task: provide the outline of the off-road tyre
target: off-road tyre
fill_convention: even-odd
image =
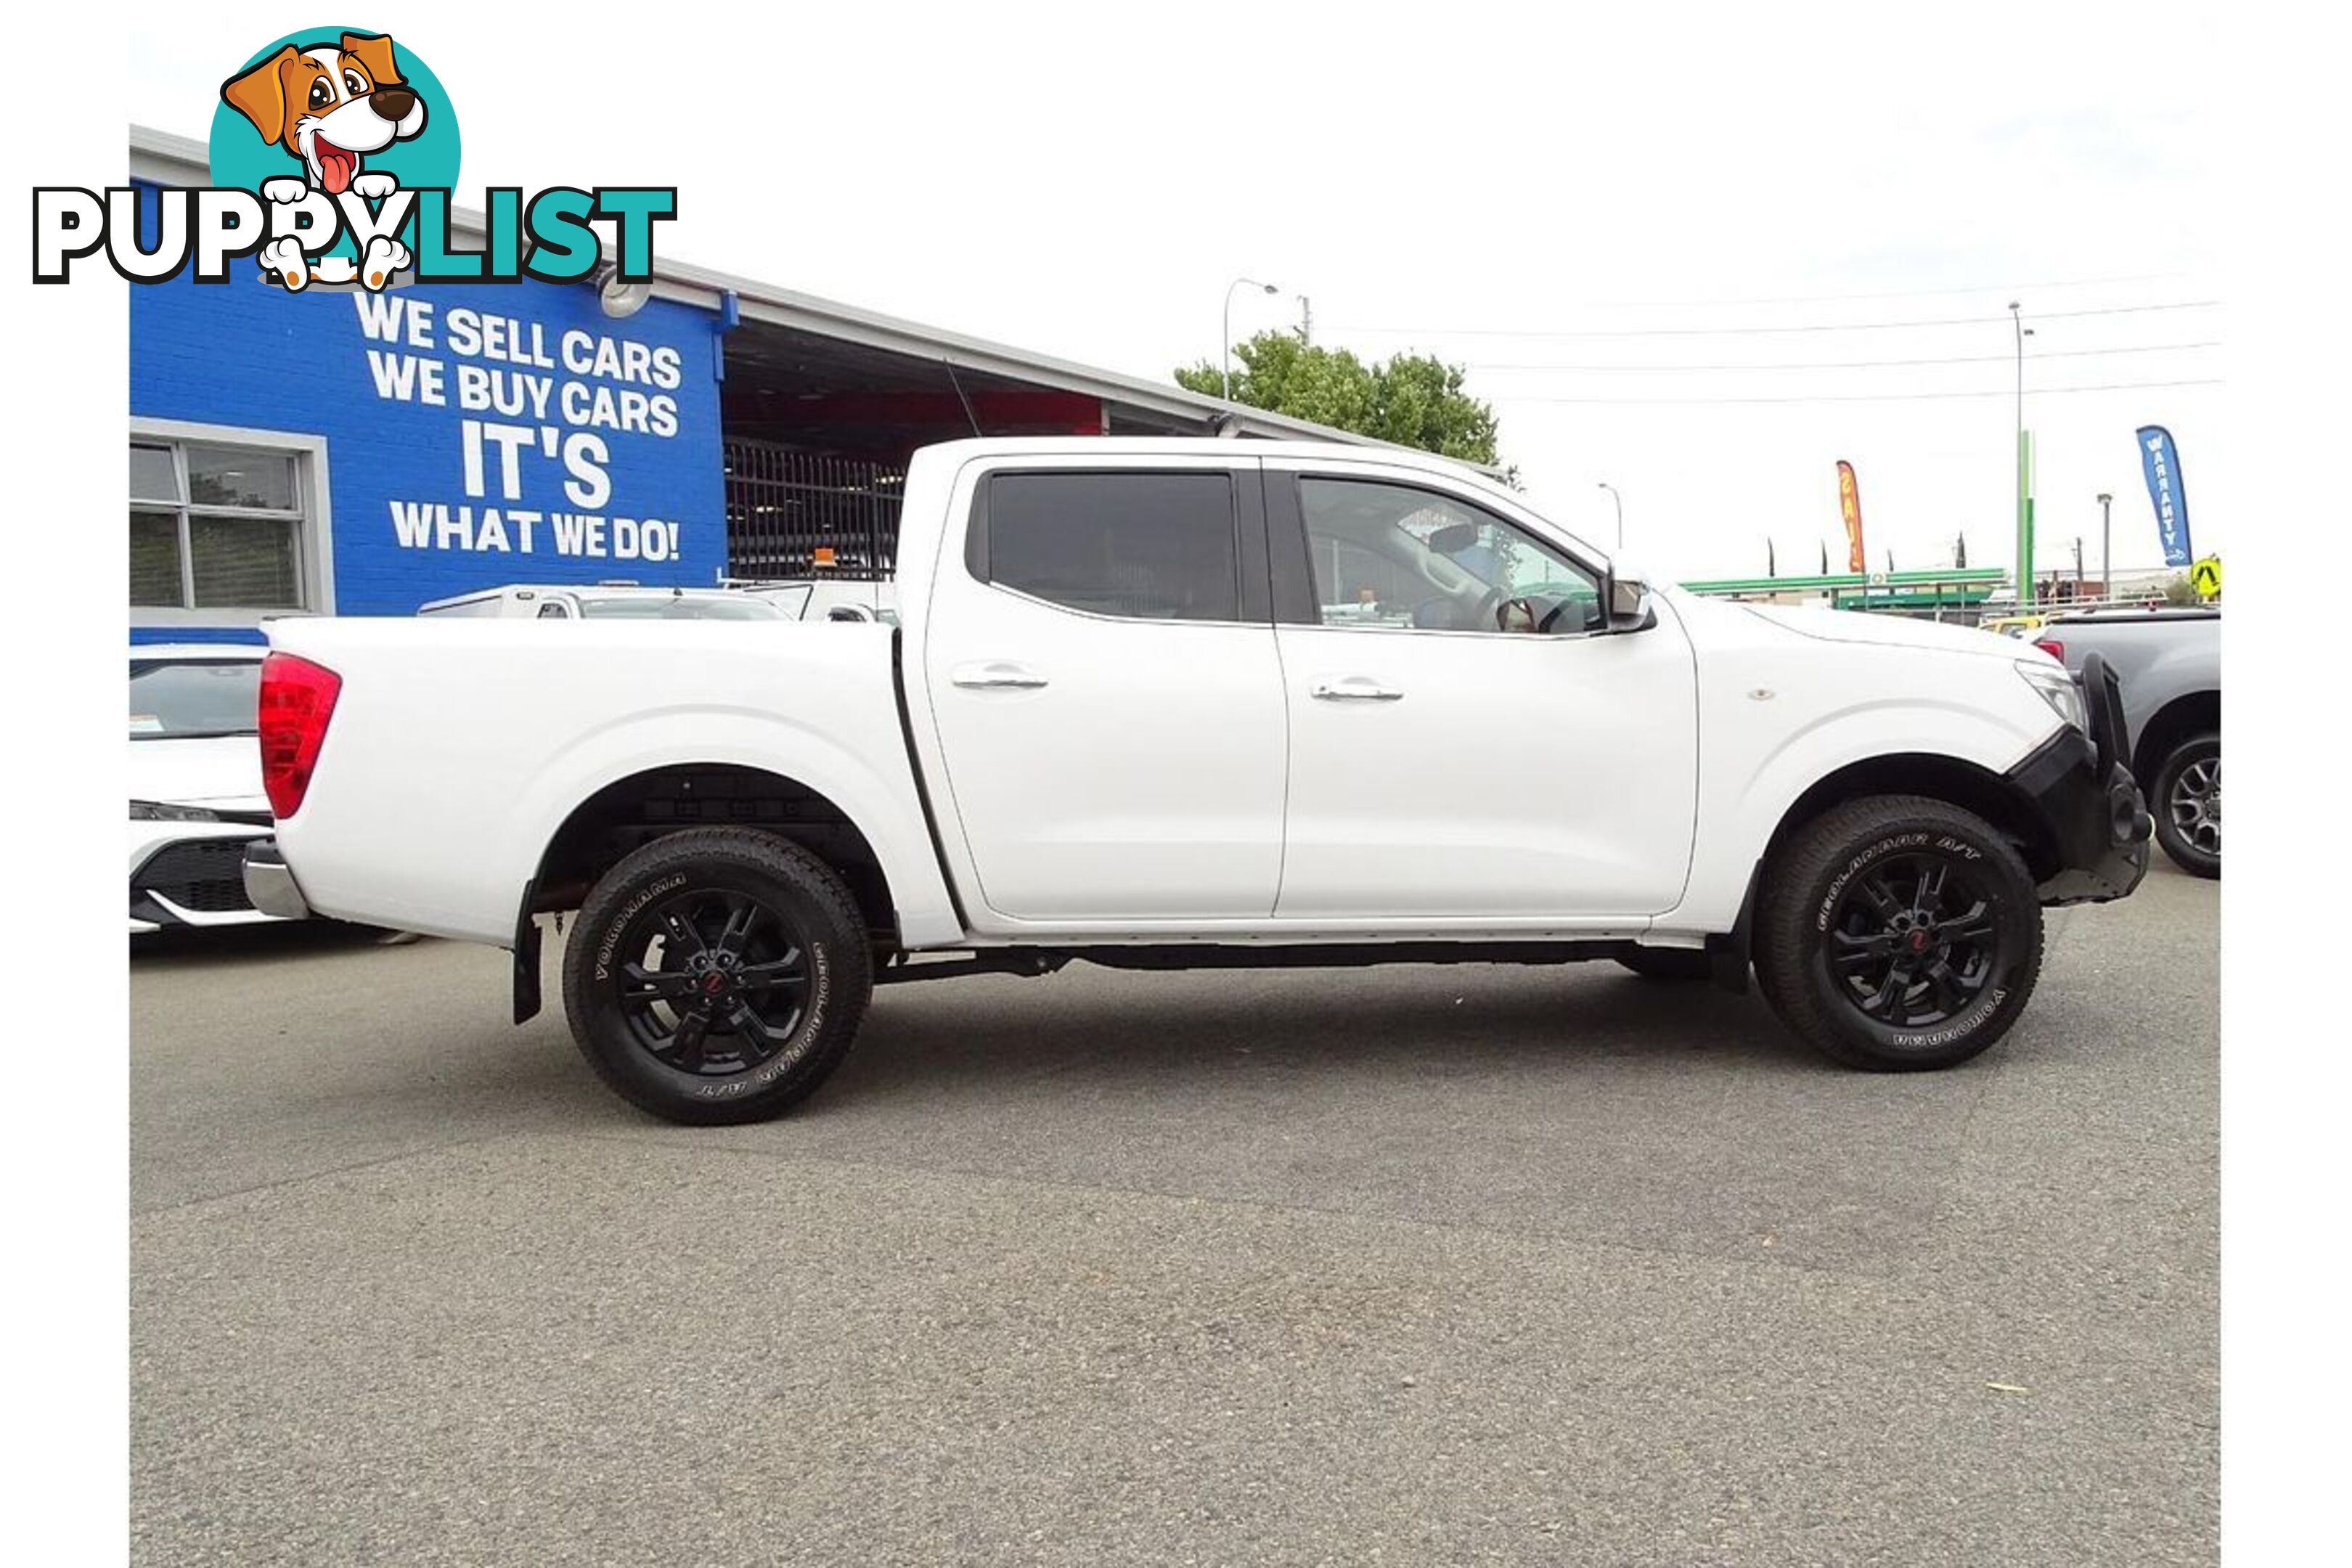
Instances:
[[[592,1068],[614,1092],[658,1118],[691,1126],[740,1123],[774,1118],[814,1091],[846,1056],[871,996],[872,954],[865,922],[840,877],[809,852],[774,835],[751,829],[701,827],[665,836],[626,856],[594,884],[584,902],[564,959],[564,1001],[575,1043]],[[688,1019],[695,1013],[706,1021],[688,1041]]]
[[[1886,795],[1845,802],[1800,827],[1774,855],[1761,890],[1753,960],[1762,994],[1792,1032],[1839,1062],[1867,1070],[1908,1071],[1952,1067],[1982,1052],[2003,1037],[2027,1004],[2039,976],[2044,932],[2033,877],[2012,844],[1980,816],[1938,800]],[[1916,908],[1931,868],[1942,868],[1933,910],[1922,921]],[[1866,991],[1885,1005],[1871,1011]]]

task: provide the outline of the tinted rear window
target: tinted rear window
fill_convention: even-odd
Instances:
[[[1098,615],[1156,619],[1232,621],[1239,618],[1239,578],[1234,487],[1224,472],[999,474],[991,479],[987,518],[986,575],[990,581],[1065,606]]]

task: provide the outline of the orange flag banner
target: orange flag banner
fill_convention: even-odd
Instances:
[[[1866,569],[1862,519],[1857,479],[1852,464],[1841,458],[1836,465],[1841,509],[1849,545],[1849,572],[1861,573]]]

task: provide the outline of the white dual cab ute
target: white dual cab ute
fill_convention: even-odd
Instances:
[[[2042,906],[2122,898],[2146,873],[2149,820],[2122,757],[2118,690],[2100,667],[2077,682],[2041,649],[1973,630],[1864,615],[1746,607],[1648,586],[1461,465],[1386,449],[1234,440],[960,440],[919,451],[908,476],[898,552],[899,626],[289,618],[272,622],[259,723],[276,836],[247,851],[246,879],[256,903],[511,948],[517,1021],[539,1008],[541,916],[578,910],[562,963],[563,998],[582,1052],[611,1088],[656,1115],[693,1123],[767,1118],[812,1092],[844,1057],[877,984],[1055,969],[1069,960],[1145,968],[1616,959],[1643,974],[1759,985],[1793,1030],[1843,1063],[1881,1069],[1946,1067],[1999,1040],[2028,1002],[2042,958]]]

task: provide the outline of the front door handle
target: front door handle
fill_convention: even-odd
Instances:
[[[1321,700],[1391,702],[1402,700],[1405,694],[1400,689],[1381,685],[1367,678],[1352,677],[1336,680],[1317,681],[1310,689],[1311,698]]]
[[[951,683],[959,688],[986,689],[1036,689],[1049,685],[1047,678],[1024,666],[1008,661],[992,660],[988,662],[958,666],[950,674]]]

